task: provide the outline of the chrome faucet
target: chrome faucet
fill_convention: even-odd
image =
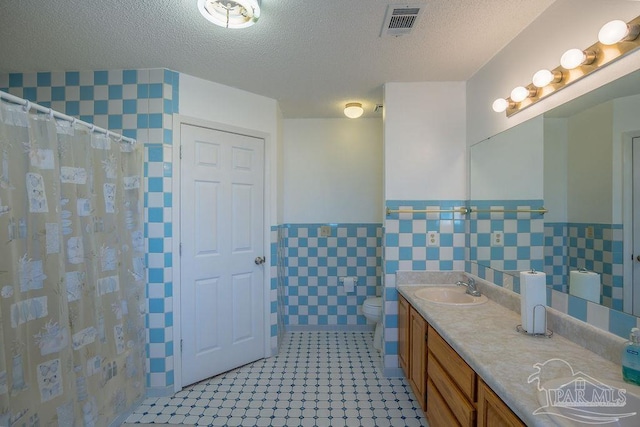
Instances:
[[[468,282],[461,281],[457,281],[456,284],[458,286],[466,286],[467,288],[466,293],[475,297],[477,297],[481,296],[481,293],[477,290],[476,285],[476,283],[474,279],[469,277],[468,279],[467,277]]]

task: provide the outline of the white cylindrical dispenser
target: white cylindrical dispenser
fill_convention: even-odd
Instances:
[[[578,270],[570,271],[569,284],[569,294],[586,299],[595,303],[600,303],[601,285],[600,274],[582,269]]]
[[[530,271],[520,272],[521,319],[523,329],[529,334],[546,334],[546,274],[532,270]]]

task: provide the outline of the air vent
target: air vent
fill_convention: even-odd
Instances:
[[[381,37],[390,36],[401,36],[409,34],[415,25],[421,13],[421,6],[399,5],[388,5],[381,33]]]

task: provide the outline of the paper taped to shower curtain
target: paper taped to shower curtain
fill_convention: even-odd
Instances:
[[[53,119],[46,115],[28,114],[21,106],[0,102],[0,426],[105,426],[144,395],[145,369],[145,323],[143,212],[141,185],[142,153],[136,145],[117,142],[103,134],[93,133],[85,127]]]

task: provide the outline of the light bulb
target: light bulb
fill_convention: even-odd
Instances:
[[[520,102],[524,100],[529,97],[529,89],[526,89],[528,88],[522,86],[518,86],[512,90],[510,97],[515,102]]]
[[[598,35],[598,39],[602,44],[607,45],[612,45],[617,43],[621,41],[626,38],[629,34],[629,27],[624,21],[620,20],[614,20],[605,24],[600,30]]]
[[[256,23],[260,16],[260,4],[259,0],[198,0],[198,8],[200,12],[207,20],[219,26],[227,28],[246,28]]]
[[[585,52],[579,49],[570,49],[565,52],[562,56],[560,62],[562,67],[568,70],[576,68],[583,64],[587,58]]]
[[[492,105],[492,109],[496,112],[500,113],[506,111],[509,105],[509,103],[506,99],[502,98],[499,98],[494,101]]]
[[[547,69],[541,69],[533,75],[532,81],[533,85],[539,88],[543,88],[553,82],[559,82],[562,78],[562,74],[558,71],[553,72]]]
[[[345,105],[344,114],[349,118],[358,118],[363,115],[364,109],[363,111],[362,105],[361,103],[357,103],[353,102],[355,103],[348,103]]]

